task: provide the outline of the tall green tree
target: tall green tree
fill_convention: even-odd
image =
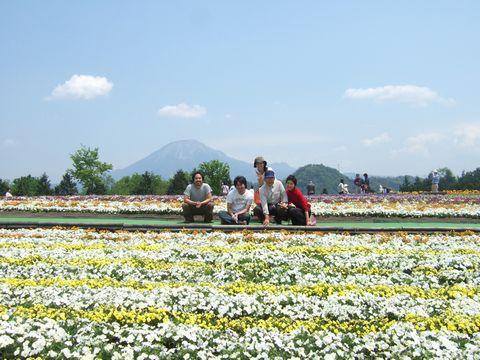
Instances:
[[[174,195],[183,194],[185,190],[191,179],[191,177],[189,173],[180,169],[176,172],[172,178],[170,179],[167,191],[167,194],[172,195]]]
[[[107,175],[105,173],[114,167],[110,164],[99,161],[99,153],[98,148],[91,149],[82,145],[80,149],[70,156],[73,163],[73,170],[71,170],[72,175],[81,183],[85,194],[105,194],[107,190],[107,178],[103,175]]]
[[[136,173],[130,176],[123,177],[113,184],[112,188],[109,191],[110,194],[128,195],[147,195],[151,194],[158,195],[163,195],[167,193],[168,182],[163,180],[160,176],[150,172],[146,172],[140,175]]]
[[[402,184],[401,185],[399,190],[402,192],[407,192],[412,191],[411,186],[412,186],[408,178],[408,176],[404,176],[404,180]]]
[[[51,195],[53,191],[52,190],[50,181],[46,173],[43,173],[41,177],[38,180],[38,182],[37,187],[38,185],[37,194],[40,195]]]
[[[10,184],[8,180],[4,180],[0,179],[0,196],[3,196],[10,188]]]
[[[68,170],[63,176],[61,182],[56,186],[54,190],[55,194],[60,195],[66,196],[67,195],[74,195],[78,194],[78,190],[76,184],[76,183],[73,178],[73,177]]]
[[[458,188],[462,190],[480,190],[480,167],[472,171],[463,172],[462,175],[458,180]]]
[[[39,187],[39,179],[34,177],[29,174],[29,175],[14,179],[12,182],[12,193],[16,196],[37,196]]]
[[[228,180],[230,180],[230,169],[228,164],[217,160],[212,160],[210,161],[201,163],[199,166],[199,170],[205,175],[204,181],[209,184],[212,189],[212,193],[215,195],[222,195],[222,184]]]
[[[438,172],[440,176],[440,184],[439,186],[441,190],[450,190],[455,189],[457,188],[458,180],[457,178],[452,172],[449,168],[445,167],[445,168],[438,169]]]

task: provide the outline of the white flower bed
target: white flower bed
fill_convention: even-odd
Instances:
[[[469,218],[480,218],[480,199],[479,195],[464,196],[456,195],[434,196],[427,197],[418,195],[392,196],[331,196],[310,198],[312,213],[317,216],[326,216],[347,217],[351,216],[368,217],[429,217],[452,218],[458,217]],[[137,196],[125,197],[92,196],[90,197],[25,197],[10,199],[0,197],[0,211],[79,213],[118,214],[167,214],[182,215],[182,198],[177,196]],[[226,209],[225,198],[215,196],[214,203],[214,214]]]
[[[56,358],[167,358],[339,358],[344,359],[405,358],[476,359],[480,351],[480,235],[471,234],[453,235],[436,234],[424,235],[387,234],[357,235],[270,232],[266,233],[197,233],[138,233],[56,229],[0,230],[0,352],[5,358],[31,357]]]

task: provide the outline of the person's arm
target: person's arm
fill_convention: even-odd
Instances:
[[[265,185],[261,187],[259,191],[261,201],[261,205],[263,213],[267,218],[269,214],[268,204],[268,201],[266,192]]]
[[[206,199],[204,201],[200,202],[200,206],[204,206],[211,202],[213,199],[212,193],[210,191],[207,195]]]
[[[205,199],[204,201],[199,202],[199,206],[198,207],[204,206],[210,203],[213,199],[212,194],[212,190],[210,186],[208,184],[204,183],[202,186],[204,187],[204,191],[207,192]]]
[[[296,188],[297,189],[297,193],[301,204],[302,209],[308,213],[308,203],[306,199],[300,189]],[[308,215],[307,218],[308,220]]]
[[[309,214],[308,210],[305,210],[304,214],[305,213],[306,224],[304,225],[311,225],[310,219],[309,218]]]
[[[284,208],[288,207],[288,196],[284,187],[282,183],[279,180],[279,187],[278,185],[280,192],[280,201],[279,205]]]
[[[227,211],[228,213],[232,218],[235,222],[238,222],[238,215],[234,213],[233,208],[233,203],[227,202]]]
[[[184,202],[187,204],[195,206],[197,205],[197,202],[196,201],[192,201],[190,198],[190,196],[186,195],[184,195]]]
[[[242,214],[247,213],[250,209],[252,202],[246,202],[245,207],[236,213],[236,215],[237,217]]]

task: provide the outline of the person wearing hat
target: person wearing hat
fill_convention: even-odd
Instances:
[[[254,165],[253,165],[256,171],[256,174],[258,182],[255,190],[258,190],[264,183],[264,175],[266,170],[271,169],[267,167],[267,161],[261,156],[257,156],[254,161]]]
[[[437,170],[435,168],[432,173],[432,180],[431,191],[434,192],[438,192],[439,190],[439,185],[440,177]]]
[[[270,167],[267,167],[267,162],[262,156],[258,156],[254,159],[254,163],[253,165],[255,169],[257,178],[257,183],[253,185],[254,191],[254,201],[256,205],[260,205],[261,203],[259,192],[259,188],[264,184],[264,175],[266,170],[271,169]]]
[[[287,220],[288,201],[288,197],[282,182],[276,179],[274,171],[270,169],[265,171],[264,178],[264,183],[260,188],[259,193],[260,195],[261,205],[255,207],[254,214],[265,226],[270,224],[270,216],[274,216],[276,224],[281,224],[282,220]]]

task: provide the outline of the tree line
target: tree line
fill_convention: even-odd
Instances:
[[[472,171],[463,171],[460,177],[455,176],[449,168],[445,167],[438,170],[440,177],[439,190],[480,190],[480,167]],[[403,183],[400,187],[400,192],[414,192],[431,191],[432,176],[431,172],[426,178],[415,177],[412,182],[406,175],[403,182]]]
[[[191,181],[192,174],[199,169],[205,176],[205,180],[212,188],[213,194],[220,195],[222,191],[222,184],[231,185],[229,165],[218,160],[204,162],[190,172],[179,169],[170,179],[164,179],[160,176],[148,171],[141,174],[136,173],[130,176],[126,176],[116,181],[107,173],[114,167],[112,165],[99,160],[99,152],[98,148],[91,149],[82,145],[80,149],[71,154],[72,168],[67,170],[58,185],[53,186],[46,172],[37,178],[30,175],[19,177],[11,181],[0,179],[0,196],[4,194],[9,190],[15,196],[82,195],[175,195],[182,194],[186,187]],[[460,177],[455,176],[450,169],[446,167],[438,170],[441,177],[440,184],[440,190],[480,190],[480,168],[470,171],[463,171]],[[425,178],[405,176],[399,192],[414,192],[429,191],[431,187],[432,173]]]
[[[159,175],[147,171],[142,174],[137,173],[130,176],[124,176],[116,182],[108,173],[114,166],[99,160],[99,148],[91,148],[83,146],[71,155],[72,168],[67,170],[58,185],[53,186],[46,172],[39,177],[29,175],[16,178],[11,181],[0,179],[0,196],[4,194],[9,190],[14,196],[83,195],[170,195],[183,194],[186,187],[191,181],[192,174],[198,170],[204,174],[206,182],[211,186],[213,194],[220,195],[222,191],[222,184],[231,185],[229,165],[218,160],[214,160],[202,163],[190,172],[179,169],[171,179],[164,179]]]

